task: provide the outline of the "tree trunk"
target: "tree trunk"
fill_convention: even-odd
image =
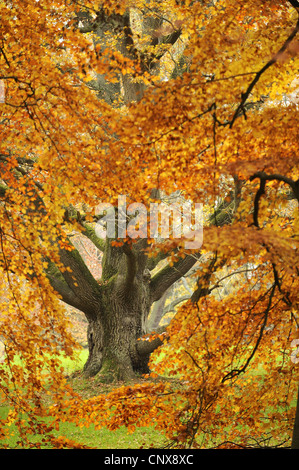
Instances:
[[[115,245],[110,238],[97,243],[95,230],[90,226],[84,233],[95,245],[103,249],[102,268],[102,277],[100,281],[96,280],[86,265],[77,249],[70,250],[60,249],[60,260],[66,269],[62,269],[49,259],[47,273],[52,286],[64,302],[84,312],[89,325],[88,330],[88,339],[89,355],[84,368],[84,373],[88,378],[100,373],[104,381],[129,380],[135,377],[139,373],[147,373],[150,354],[163,343],[158,337],[154,342],[142,338],[148,331],[146,327],[152,302],[158,302],[169,288],[190,270],[201,258],[201,253],[192,253],[176,261],[173,265],[169,264],[159,270],[151,277],[151,273],[163,257],[155,259],[147,254],[147,240],[142,238],[134,243],[124,241],[122,245]],[[213,260],[210,271],[204,276],[205,285],[199,285],[191,297],[195,301],[200,296],[205,295],[208,291],[206,284],[214,269]]]
[[[89,355],[84,368],[84,376],[91,377],[99,373],[104,382],[111,382],[117,380],[122,380],[126,381],[134,378],[138,374],[149,373],[148,364],[150,352],[138,348],[138,340],[145,334],[145,321],[151,308],[149,282],[142,279],[134,281],[134,290],[126,287],[118,275],[117,282],[112,282],[104,291],[97,310],[94,320],[89,321],[88,332],[88,341]]]

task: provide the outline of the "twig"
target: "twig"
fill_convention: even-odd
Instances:
[[[275,289],[277,285],[276,280],[272,286],[271,290],[267,307],[265,311],[264,318],[264,320],[260,329],[259,335],[255,345],[250,355],[243,366],[239,369],[234,369],[232,370],[223,377],[221,383],[224,383],[226,380],[231,379],[241,374],[242,373],[244,373],[255,354],[257,350],[263,336],[263,333],[266,326],[269,312],[271,307],[272,301],[274,295]]]
[[[257,83],[265,71],[277,62],[278,58],[280,57],[283,52],[285,52],[290,43],[294,38],[299,30],[299,18],[295,27],[283,45],[275,55],[256,73],[254,78],[247,88],[246,92],[241,94],[241,102],[237,108],[230,123],[230,129],[233,125],[240,112],[244,114],[245,110],[244,111],[244,106],[248,98],[254,87]],[[299,2],[296,0],[290,0],[291,3],[296,9],[299,8]]]

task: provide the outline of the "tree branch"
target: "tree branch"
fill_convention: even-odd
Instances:
[[[6,196],[7,192],[8,188],[9,190],[8,186],[7,186],[4,184],[0,183],[0,198],[4,198]]]
[[[60,249],[59,254],[60,261],[63,265],[63,269],[61,269],[51,260],[47,258],[48,267],[46,271],[47,276],[52,286],[62,297],[63,301],[83,311],[83,312],[92,316],[94,315],[94,304],[95,298],[101,295],[101,289],[82,259],[77,249],[70,250]]]
[[[247,368],[254,356],[257,350],[262,339],[265,328],[267,323],[268,317],[269,312],[271,307],[274,294],[277,285],[275,281],[271,288],[268,304],[265,310],[263,321],[260,330],[256,343],[251,353],[247,359],[244,365],[239,369],[234,369],[232,370],[223,377],[221,383],[223,383],[228,380],[233,378],[245,372]]]
[[[89,239],[101,252],[104,252],[106,243],[107,242],[103,239],[99,238],[96,234],[95,229],[91,226],[85,223],[81,223],[83,229],[81,233]]]
[[[266,180],[267,181],[272,181],[274,180],[283,182],[289,185],[291,188],[293,192],[294,196],[298,201],[299,203],[299,178],[296,182],[290,178],[283,175],[277,174],[268,175],[264,172],[256,172],[255,174],[250,177],[250,181],[252,181],[257,178],[259,178],[261,182],[265,185]]]
[[[163,343],[162,339],[158,336],[156,338],[152,340],[144,338],[136,341],[136,348],[139,354],[145,356],[150,354],[156,349],[163,344]],[[155,332],[156,334],[160,335],[165,332],[165,327],[160,327],[162,328],[158,328]]]
[[[185,275],[195,264],[201,258],[201,252],[197,253],[194,253],[187,256],[183,259],[178,260],[173,266],[167,265],[152,278],[151,283],[152,298],[153,302],[158,300],[171,285]],[[234,214],[239,203],[242,183],[241,181],[235,180],[235,191],[230,192],[231,200],[229,201],[224,200],[218,207],[212,215],[209,221],[211,225],[222,226],[232,222]]]
[[[261,68],[259,72],[256,73],[254,78],[247,88],[247,90],[241,96],[241,101],[234,114],[229,126],[231,129],[236,119],[240,114],[244,114],[244,106],[250,94],[257,83],[266,70],[276,63],[279,58],[287,49],[289,45],[299,31],[299,18],[295,27],[283,45],[275,55]],[[292,5],[297,9],[298,7],[298,2],[294,0],[289,0]]]
[[[180,259],[172,266],[168,265],[156,274],[152,279],[150,285],[152,296],[152,302],[159,300],[165,291],[174,283],[187,273],[201,257],[201,252],[196,254],[189,255],[184,258]]]
[[[62,248],[59,251],[59,256],[62,263],[64,267],[70,269],[64,269],[61,273],[63,277],[72,291],[82,300],[86,302],[93,299],[94,295],[100,295],[100,288],[93,276],[84,262],[78,250],[74,248],[70,250]]]
[[[85,306],[69,287],[65,281],[56,277],[53,275],[47,274],[49,281],[53,288],[61,297],[63,301],[64,302],[73,307],[79,310],[83,311]]]
[[[134,280],[137,272],[137,262],[136,257],[132,249],[128,244],[124,243],[123,248],[123,252],[125,253],[127,262],[126,265],[125,286],[126,291],[131,288],[132,288],[134,284]]]
[[[163,312],[163,316],[167,313],[168,313],[174,310],[175,307],[181,303],[186,301],[186,300],[190,299],[190,295],[186,294],[175,299],[169,304],[165,306]]]
[[[79,30],[81,33],[85,33],[92,32],[94,29],[94,21],[91,15],[88,11],[80,11],[78,12],[77,12],[75,20],[76,26],[78,26]],[[79,26],[80,21],[82,24],[82,26]]]
[[[210,289],[210,282],[212,275],[213,274],[215,270],[215,266],[217,262],[217,253],[212,259],[209,264],[209,267],[202,277],[197,278],[197,287],[193,293],[191,297],[191,302],[194,303],[198,303],[199,299],[206,296],[210,294],[211,290]],[[225,260],[222,260],[222,265],[225,264]]]

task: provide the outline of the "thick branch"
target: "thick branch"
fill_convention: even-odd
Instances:
[[[63,269],[60,270],[56,264],[47,258],[48,267],[46,270],[47,276],[52,286],[61,296],[63,301],[72,306],[87,313],[89,312],[93,312],[94,306],[94,296],[100,296],[100,287],[91,274],[82,259],[79,253],[76,249],[69,251],[60,249],[60,260],[63,265]]]
[[[123,249],[124,254],[125,252],[126,258],[126,262],[127,260],[126,266],[125,287],[126,291],[134,286],[134,280],[136,275],[137,269],[137,262],[136,257],[132,249],[125,243],[124,242]]]
[[[85,306],[69,287],[65,281],[56,277],[52,275],[47,275],[49,281],[54,289],[61,297],[64,302],[73,307],[79,310],[83,311]]]
[[[82,33],[86,33],[91,32],[94,30],[94,21],[90,13],[86,11],[78,11],[76,17],[75,22],[78,27],[79,27],[79,31]],[[78,25],[81,23],[81,26]]]
[[[155,257],[150,257],[148,258],[146,267],[151,271],[157,266],[160,262],[169,257],[169,253],[166,251],[159,251]]]
[[[158,300],[168,288],[188,272],[200,258],[202,254],[199,253],[195,254],[189,255],[184,258],[179,260],[172,266],[168,265],[163,269],[156,274],[152,279],[150,284],[152,295],[152,300],[153,302]]]
[[[4,198],[7,192],[8,188],[5,184],[0,183],[0,198]]]
[[[259,201],[263,194],[264,196],[265,192],[265,184],[266,184],[264,179],[261,179],[260,182],[260,186],[255,196],[254,203],[254,209],[253,214],[254,224],[258,229],[259,227],[258,217],[259,207]]]
[[[89,239],[101,252],[104,252],[106,243],[107,242],[103,239],[99,238],[96,234],[95,229],[89,225],[83,223],[82,225],[84,228],[82,232],[81,233]]]
[[[193,303],[197,303],[198,302],[200,298],[204,297],[210,294],[211,290],[210,289],[210,282],[213,272],[214,272],[217,261],[217,256],[218,255],[214,256],[209,264],[209,267],[206,272],[203,276],[198,278],[197,283],[197,287],[193,293],[191,297],[192,304]],[[224,259],[223,261],[222,259],[222,266],[225,262]]]
[[[294,196],[298,201],[299,203],[299,180],[295,181],[290,178],[283,175],[277,174],[268,175],[264,172],[258,172],[251,176],[250,181],[252,181],[257,178],[259,178],[261,182],[265,185],[266,180],[267,181],[272,181],[274,180],[283,182],[289,185],[291,188],[293,192]]]
[[[77,249],[73,248],[75,249],[70,250],[62,249],[59,250],[59,256],[62,263],[65,268],[69,268],[62,271],[62,275],[65,280],[72,291],[81,299],[87,301],[92,299],[94,295],[100,295],[100,288],[98,284],[90,272],[83,260]]]
[[[145,338],[146,339],[137,340],[136,344],[136,348],[138,352],[142,357],[142,355],[146,356],[150,354],[156,349],[163,344],[162,340],[158,335],[155,339],[151,340],[151,341]],[[165,332],[165,329],[166,328],[162,327],[156,330],[156,334],[161,334]]]

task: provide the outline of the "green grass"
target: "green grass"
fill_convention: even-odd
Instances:
[[[81,427],[77,426],[73,423],[60,423],[59,430],[54,432],[55,437],[64,436],[71,440],[78,442],[86,446],[101,449],[133,449],[155,447],[161,447],[164,442],[163,435],[152,427],[148,427],[136,428],[135,433],[128,433],[127,428],[124,426],[113,431],[103,428],[99,430],[95,429],[94,424],[87,427]],[[107,393],[116,385],[103,385],[96,378],[88,380],[84,379],[80,374],[73,374],[81,370],[87,358],[88,351],[83,350],[78,353],[75,361],[63,356],[61,359],[65,372],[66,376],[68,376],[74,390],[80,394],[84,399],[95,395],[99,393]],[[12,423],[9,428],[10,435],[8,439],[0,441],[0,446],[7,445],[11,448],[16,448],[19,435],[17,427]],[[0,420],[6,419],[10,408],[5,404],[0,407]],[[42,437],[33,435],[32,442],[38,442]]]
[[[150,427],[136,428],[135,432],[129,434],[125,426],[110,432],[107,428],[96,430],[93,425],[81,428],[72,423],[61,423],[59,431],[54,432],[55,437],[64,436],[71,440],[78,442],[86,446],[99,449],[137,449],[141,447],[145,448],[154,447],[161,447],[164,442],[160,432],[155,431],[155,429]],[[10,427],[10,435],[9,439],[0,441],[0,445],[8,445],[10,449],[18,447],[17,443],[19,436],[17,428],[12,424]],[[9,406],[2,406],[0,409],[0,420],[5,419],[9,410]],[[32,442],[37,442],[41,439],[39,435],[32,438]]]
[[[105,428],[98,430],[92,424],[88,427],[79,427],[72,423],[61,423],[59,431],[55,431],[56,437],[60,436],[64,436],[71,440],[78,442],[86,446],[99,449],[129,449],[148,448],[152,447],[156,448],[163,447],[165,440],[163,435],[152,426],[140,428],[136,428],[135,433],[128,433],[127,428],[124,426],[111,432]],[[87,380],[80,374],[74,373],[81,370],[87,358],[88,350],[82,350],[78,352],[75,361],[63,356],[62,355],[61,360],[64,367],[65,373],[73,388],[77,392],[84,398],[92,397],[100,393],[107,393],[117,386],[116,384],[103,384],[98,377]],[[9,428],[10,436],[6,441],[0,441],[0,446],[5,444],[12,448],[17,447],[17,441],[19,440],[18,431],[15,425],[11,424]],[[265,372],[262,364],[259,365],[249,373],[260,376],[262,381],[264,380]],[[9,411],[9,406],[0,406],[0,420],[5,419]],[[280,409],[274,410],[270,403],[265,412],[265,416],[271,416],[274,411],[278,412],[284,410]],[[31,439],[34,443],[40,441],[40,436],[35,436]],[[164,353],[162,352],[158,360],[163,360]],[[231,426],[228,423],[228,432]]]

